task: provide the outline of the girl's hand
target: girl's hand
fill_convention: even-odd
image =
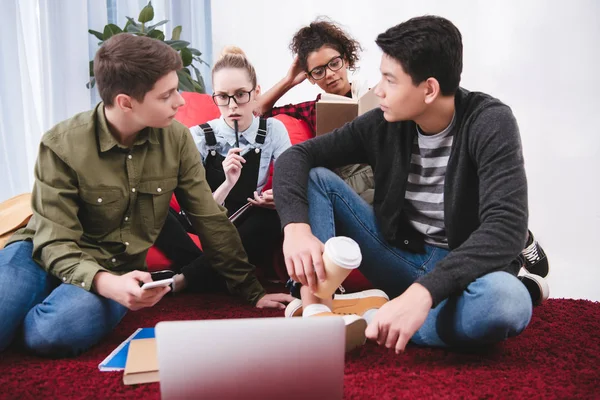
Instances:
[[[242,164],[246,162],[246,160],[238,154],[241,152],[241,148],[233,148],[229,150],[227,155],[222,164],[225,175],[225,179],[228,185],[232,187],[236,184],[240,177],[242,168]]]
[[[256,206],[262,207],[270,209],[275,209],[275,204],[272,189],[264,191],[260,196],[256,190],[254,193],[254,199],[250,198],[247,199],[249,202]]]
[[[303,82],[307,78],[307,74],[301,68],[299,63],[298,56],[296,56],[286,76],[287,81],[292,85],[290,86],[295,86]]]

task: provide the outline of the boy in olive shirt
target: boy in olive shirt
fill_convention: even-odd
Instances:
[[[0,351],[6,349],[15,338],[35,354],[57,357],[72,356],[80,353],[96,343],[116,326],[129,309],[136,310],[156,304],[170,288],[141,289],[139,284],[151,281],[150,273],[145,272],[145,256],[165,221],[171,196],[175,193],[200,238],[213,267],[225,278],[230,291],[243,297],[257,307],[284,307],[281,303],[291,299],[283,294],[266,294],[253,272],[254,267],[248,262],[236,230],[221,207],[213,199],[198,152],[187,128],[173,120],[178,109],[185,102],[178,92],[177,71],[183,66],[177,52],[161,41],[127,34],[119,34],[106,41],[98,51],[94,61],[94,72],[102,101],[94,110],[80,114],[57,125],[42,137],[35,169],[35,182],[32,195],[33,216],[28,225],[13,236],[0,255]]]

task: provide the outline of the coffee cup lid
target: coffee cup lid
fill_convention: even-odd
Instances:
[[[361,263],[362,257],[359,245],[351,238],[342,236],[338,236],[329,239],[325,244],[325,251],[331,260],[342,268],[353,269],[357,268]]]

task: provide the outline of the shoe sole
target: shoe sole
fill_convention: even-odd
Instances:
[[[340,300],[359,299],[369,297],[382,297],[389,301],[389,298],[387,294],[381,290],[377,289],[372,289],[366,290],[360,292],[345,294],[337,294],[334,296],[334,300]]]
[[[284,314],[286,318],[297,317],[301,317],[302,315],[303,308],[302,307],[302,302],[301,300],[296,298],[286,306]]]
[[[529,274],[522,275],[520,278],[522,282],[526,287],[531,296],[533,305],[540,305],[544,302],[549,298],[550,291],[549,286],[545,278],[538,275],[527,273]]]

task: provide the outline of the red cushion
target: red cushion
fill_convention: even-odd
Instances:
[[[300,143],[313,137],[314,136],[308,125],[305,121],[297,119],[288,115],[282,114],[273,117],[282,122],[286,128],[288,132],[292,146],[293,145]]]
[[[170,201],[170,208],[174,209],[178,214],[181,210],[181,208],[175,196],[176,195],[173,195]]]
[[[210,95],[190,92],[182,92],[181,94],[186,102],[186,104],[178,109],[175,118],[177,120],[184,125],[188,127],[199,125],[221,117],[218,107],[214,103]]]
[[[168,269],[172,266],[172,261],[167,258],[162,251],[160,251],[157,247],[153,246],[148,250],[146,261],[147,265],[150,272],[163,270]],[[199,248],[201,248],[200,242],[198,236],[190,233],[187,233],[190,237]]]

